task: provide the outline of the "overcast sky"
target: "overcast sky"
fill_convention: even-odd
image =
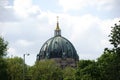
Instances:
[[[56,16],[59,16],[59,21],[60,27],[62,31],[62,36],[63,36],[72,42],[74,46],[75,47],[80,59],[89,59],[94,60],[98,58],[103,52],[104,48],[109,47],[111,47],[110,43],[108,42],[109,38],[108,36],[110,33],[111,28],[110,27],[112,26],[120,20],[120,0],[0,0],[0,34],[5,40],[9,42],[8,51],[8,55],[6,56],[11,57],[18,56],[23,58],[23,54],[29,53],[30,55],[31,56],[26,56],[26,63],[29,65],[33,65],[36,59],[36,56],[39,52],[41,47],[44,43],[45,41],[54,36],[54,30],[56,26]]]

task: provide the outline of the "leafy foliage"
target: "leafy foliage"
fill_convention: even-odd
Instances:
[[[3,80],[7,80],[8,79],[7,75],[8,77],[7,70],[7,65],[4,59],[2,58],[0,58],[0,79]]]
[[[74,68],[70,67],[65,67],[67,68],[63,69],[63,80],[75,80],[75,72],[76,70]]]
[[[46,60],[44,61],[40,61],[36,62],[36,63],[31,69],[31,74],[32,72],[31,76],[32,74],[32,80],[60,80],[62,77],[62,71],[61,70],[53,60]]]
[[[100,77],[100,69],[98,67],[96,62],[95,61],[87,60],[80,60],[78,66],[76,73],[76,80],[101,80]]]
[[[1,36],[0,39],[0,79],[3,80],[7,80],[7,72],[6,68],[7,70],[7,65],[3,57],[6,55],[7,47],[8,43],[4,41],[4,40]]]
[[[120,72],[120,25],[115,24],[114,28],[113,26],[110,34],[110,36],[109,34],[110,40],[109,39],[110,43],[114,46],[112,49],[105,48],[104,53],[99,59],[98,57],[98,63],[101,70],[102,79],[107,80],[120,80],[120,76],[119,78]]]
[[[10,80],[22,80],[23,78],[23,59],[18,57],[13,57],[15,58],[8,58],[6,59],[7,65],[7,69],[8,73],[9,77],[8,75],[9,79]]]
[[[113,26],[111,32],[109,36],[110,37],[112,38],[108,41],[110,41],[113,46],[114,44],[115,49],[116,48],[120,47],[120,25],[115,24],[114,28]]]
[[[111,53],[112,52],[105,51],[103,55],[99,58],[98,59],[99,68],[101,69],[101,75],[102,79],[107,80],[114,80],[114,76],[113,78],[114,74],[114,66],[113,68],[114,63],[113,63],[115,58],[115,54]]]
[[[6,55],[7,47],[8,43],[5,41],[4,40],[1,36],[0,39],[0,58],[1,58]]]

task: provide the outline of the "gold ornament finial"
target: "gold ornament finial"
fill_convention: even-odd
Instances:
[[[57,23],[56,30],[60,30],[59,25],[59,20],[58,22],[59,16],[57,16]]]
[[[59,16],[57,16],[57,23],[59,19]]]
[[[59,17],[57,15],[57,23],[55,31],[54,35],[55,33],[55,36],[61,36],[61,31],[59,27],[59,20],[58,22]]]

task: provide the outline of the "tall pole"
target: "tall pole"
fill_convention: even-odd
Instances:
[[[23,80],[25,80],[25,55],[29,56],[31,54],[23,54]]]
[[[24,71],[25,67],[24,69],[25,65],[25,54],[23,54],[23,80],[26,80],[24,79],[25,75],[25,69]]]

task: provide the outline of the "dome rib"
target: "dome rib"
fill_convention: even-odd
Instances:
[[[57,36],[53,37],[49,39],[45,42],[40,50],[39,54],[39,56],[40,54],[39,59],[43,59],[48,58],[46,59],[53,58],[61,58],[65,57],[68,58],[72,58],[76,60],[80,59],[79,58],[75,49],[71,42],[65,38],[61,36]]]

